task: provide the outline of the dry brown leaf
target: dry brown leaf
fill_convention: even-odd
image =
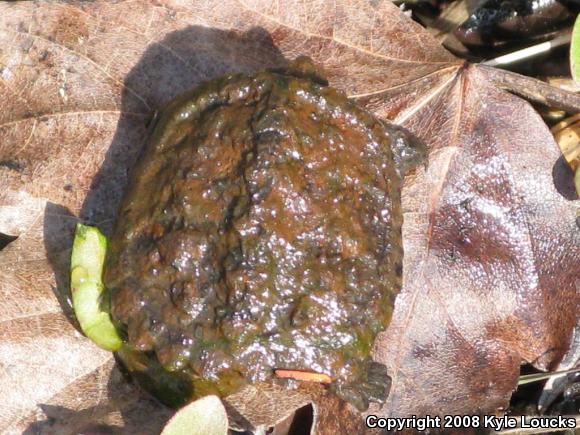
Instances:
[[[565,119],[554,126],[553,126],[551,130],[554,135],[555,139],[559,146],[563,156],[574,172],[580,165],[580,114],[575,115]]]
[[[323,66],[331,82],[380,116],[399,122],[424,139],[430,148],[431,166],[405,185],[405,287],[397,302],[392,324],[378,342],[375,356],[388,365],[394,384],[383,414],[492,412],[508,403],[522,358],[544,368],[556,365],[567,351],[578,316],[580,237],[575,221],[576,196],[561,181],[558,150],[546,126],[528,103],[499,89],[489,69],[462,65],[388,1],[196,1],[160,0],[108,2],[100,1],[0,3],[0,128],[0,232],[20,237],[0,252],[0,385],[4,385],[0,421],[0,431],[19,433],[26,429],[62,434],[105,423],[126,433],[158,433],[169,412],[142,395],[112,368],[111,355],[94,347],[65,317],[68,261],[74,224],[80,218],[109,231],[130,167],[145,135],[147,120],[162,104],[201,81],[232,71],[251,71],[283,64],[299,55],[307,55]],[[324,402],[319,414],[329,421],[343,411]],[[308,398],[295,398],[285,411],[277,408],[276,420]],[[254,410],[247,410],[249,421],[259,417]]]
[[[431,147],[429,170],[407,189],[404,201],[405,217],[404,236],[405,250],[404,291],[398,296],[393,322],[377,345],[377,358],[387,364],[396,387],[385,410],[387,414],[403,415],[412,412],[422,414],[497,412],[506,407],[508,398],[515,387],[521,360],[532,362],[540,369],[553,368],[567,350],[578,318],[580,237],[575,221],[575,204],[556,190],[560,165],[564,165],[550,132],[527,102],[494,87],[482,70],[470,66],[446,91],[439,106],[427,108],[416,117],[402,122],[418,134],[428,131]]]

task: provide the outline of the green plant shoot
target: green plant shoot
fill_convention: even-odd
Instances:
[[[85,335],[101,348],[111,351],[117,351],[123,343],[111,321],[109,312],[103,310],[101,306],[101,300],[105,289],[102,280],[103,269],[107,247],[107,239],[97,228],[77,223],[71,258],[71,289],[74,312]]]

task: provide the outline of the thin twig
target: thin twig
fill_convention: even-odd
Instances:
[[[545,105],[549,107],[562,109],[573,113],[580,112],[580,95],[557,88],[539,80],[509,71],[491,67],[487,65],[480,64],[479,66],[496,85],[510,92],[537,103]]]
[[[327,384],[331,383],[332,379],[326,374],[319,373],[300,370],[280,369],[275,369],[275,375],[280,378],[288,378],[297,380],[301,381],[312,382]]]
[[[571,32],[566,33],[558,36],[551,40],[509,53],[481,63],[485,65],[497,67],[514,64],[537,56],[548,52],[557,47],[569,44],[571,41]]]
[[[569,374],[573,373],[580,372],[580,368],[575,368],[573,369],[554,372],[540,373],[519,376],[518,385],[524,385],[529,383],[541,381],[549,378],[555,376]]]

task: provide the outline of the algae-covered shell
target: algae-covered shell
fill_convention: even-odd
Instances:
[[[131,180],[120,210],[106,267],[105,282],[111,292],[112,316],[131,348],[155,359],[168,373],[191,378],[194,397],[210,394],[227,395],[249,382],[295,383],[275,376],[276,369],[314,372],[331,378],[331,388],[362,410],[370,400],[382,401],[388,392],[389,380],[383,367],[371,362],[370,353],[375,336],[389,324],[395,296],[400,289],[402,260],[400,186],[403,163],[416,160],[421,149],[406,153],[406,136],[358,107],[341,92],[329,86],[304,57],[284,70],[264,71],[252,75],[236,74],[210,81],[169,103],[159,114],[149,140],[131,176]]]

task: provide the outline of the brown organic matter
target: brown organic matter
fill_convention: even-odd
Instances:
[[[341,92],[328,86],[309,59],[301,58],[283,70],[266,71],[253,75],[231,75],[206,83],[174,100],[160,113],[145,148],[133,172],[119,212],[106,266],[105,284],[111,295],[111,315],[135,351],[154,352],[156,359],[168,372],[188,376],[193,384],[193,398],[216,392],[226,397],[245,384],[270,381],[291,386],[295,383],[274,375],[275,369],[312,370],[332,378],[331,390],[363,411],[370,400],[383,403],[391,385],[384,366],[371,360],[370,354],[376,335],[387,327],[402,279],[401,214],[400,203],[401,171],[410,169],[424,154],[421,146],[361,109]]]
[[[158,433],[168,413],[126,382],[113,367],[111,354],[98,349],[78,332],[66,316],[67,275],[74,224],[79,219],[99,225],[109,235],[127,180],[127,173],[146,136],[147,120],[169,100],[204,81],[231,72],[251,73],[271,67],[283,67],[298,55],[307,55],[325,69],[329,82],[378,117],[404,125],[428,144],[429,168],[406,180],[402,191],[404,263],[403,283],[388,330],[377,340],[374,357],[387,365],[393,386],[381,415],[498,413],[507,407],[523,360],[543,369],[574,364],[578,341],[571,345],[574,327],[579,331],[580,231],[575,220],[578,201],[551,133],[528,102],[506,91],[578,111],[578,96],[540,86],[535,80],[477,65],[467,65],[450,55],[424,30],[388,1],[189,0],[42,2],[0,2],[0,95],[4,106],[0,114],[0,161],[10,162],[0,166],[0,232],[19,237],[0,251],[0,385],[4,386],[0,416],[0,431],[24,432],[27,428],[75,432],[102,424],[127,433]],[[294,390],[282,391],[255,387],[226,401],[253,425],[269,425],[313,399]],[[313,398],[331,433],[338,433],[356,418],[349,408]]]

